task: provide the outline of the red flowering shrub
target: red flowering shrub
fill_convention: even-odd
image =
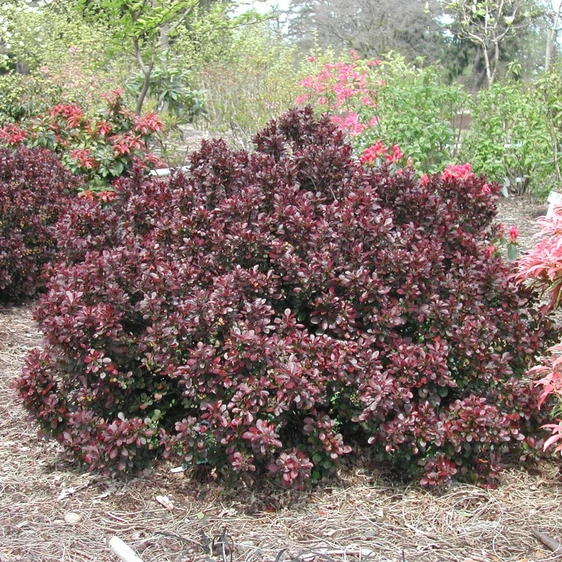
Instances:
[[[192,159],[190,174],[173,176],[169,182],[137,176],[119,183],[113,203],[105,209],[92,211],[91,235],[83,215],[71,214],[64,227],[67,261],[56,268],[47,294],[34,311],[48,342],[44,351],[32,351],[17,386],[24,405],[43,428],[93,471],[134,471],[157,456],[178,455],[187,463],[208,464],[224,475],[267,472],[279,476],[284,484],[300,486],[333,470],[341,457],[371,447],[376,457],[431,486],[455,477],[493,478],[507,454],[532,443],[537,426],[537,390],[521,378],[551,330],[532,307],[535,297],[509,280],[509,269],[495,253],[487,252],[498,187],[475,176],[433,175],[422,181],[410,170],[362,166],[328,117],[316,121],[310,109],[290,111],[255,137],[257,152],[231,151],[220,141],[207,143]]]
[[[59,104],[52,107],[46,114],[35,116],[18,124],[8,124],[0,129],[0,145],[7,148],[16,146],[39,147],[47,148],[59,154],[64,165],[73,173],[83,175],[89,188],[88,192],[106,189],[113,179],[128,174],[135,163],[142,162],[149,167],[162,164],[158,158],[149,152],[147,145],[154,136],[163,129],[163,124],[159,117],[153,113],[138,117],[125,105],[120,89],[102,95],[107,103],[107,109],[98,115],[89,117],[77,104]]]
[[[33,296],[44,283],[40,276],[43,265],[52,259],[56,251],[56,243],[54,233],[54,225],[65,210],[82,182],[62,167],[59,160],[49,151],[38,149],[31,150],[23,148],[14,151],[0,149],[0,300],[11,301]]]

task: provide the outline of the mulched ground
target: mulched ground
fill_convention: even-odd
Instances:
[[[245,488],[226,492],[217,482],[202,483],[183,473],[171,473],[169,464],[162,464],[144,477],[119,482],[77,471],[56,443],[41,441],[14,396],[10,384],[19,373],[26,353],[42,341],[33,324],[30,306],[0,308],[0,562],[102,562],[116,561],[107,544],[116,535],[133,547],[144,562],[242,561],[247,562],[327,561],[528,562],[560,559],[533,536],[534,528],[559,541],[562,534],[562,490],[558,463],[543,463],[530,473],[516,466],[504,473],[499,488],[487,490],[467,485],[454,485],[436,495],[417,488],[389,482],[366,464],[345,472],[338,481],[305,493],[292,493],[279,489],[256,490]],[[528,200],[508,199],[500,203],[500,220],[507,226],[518,225],[523,247],[529,247],[536,226],[533,219],[546,208]],[[168,509],[157,498],[166,497],[174,506]]]
[[[536,219],[547,214],[547,205],[527,198],[511,197],[509,198],[500,198],[498,205],[498,215],[497,222],[501,223],[506,227],[506,233],[511,226],[516,226],[520,233],[519,243],[522,251],[530,249],[536,241],[535,235],[538,229]]]

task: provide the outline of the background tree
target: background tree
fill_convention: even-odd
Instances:
[[[136,105],[136,114],[140,115],[146,98],[150,88],[152,73],[159,58],[169,46],[170,37],[175,31],[188,17],[194,13],[202,0],[97,0],[93,2],[88,0],[79,0],[78,5],[81,9],[90,19],[103,20],[110,24],[113,31],[114,38],[121,44],[126,43],[130,45],[143,76],[142,86],[138,95]]]
[[[103,31],[100,26],[88,24],[69,9],[71,5],[68,1],[60,0],[55,2],[51,0],[36,1],[28,0],[9,0],[0,3],[0,47],[4,55],[4,61],[9,63],[4,70],[12,70],[25,74],[53,61],[61,61],[68,57],[69,52],[87,51],[91,58],[90,66],[100,66],[107,62],[104,58],[100,59],[100,45],[106,41],[107,37],[102,37]]]
[[[436,9],[432,12],[428,9],[429,3],[421,0],[405,0],[398,2],[391,0],[382,0],[375,2],[368,0],[292,0],[290,7],[291,16],[289,33],[293,41],[306,50],[316,45],[322,48],[331,47],[337,51],[354,49],[362,57],[379,57],[391,51],[397,51],[410,61],[422,56],[431,61],[435,61],[442,56],[443,36],[439,25],[433,17]]]
[[[549,71],[555,50],[558,34],[562,23],[561,19],[562,5],[562,0],[550,0],[544,4],[543,17],[547,27],[547,36],[545,56],[544,69],[547,73]]]
[[[130,66],[124,59],[122,50],[114,49],[110,51],[105,47],[113,40],[109,28],[93,22],[87,22],[75,9],[73,0],[59,0],[51,2],[32,2],[18,0],[0,2],[0,43],[3,53],[0,57],[0,123],[19,119],[39,112],[58,103],[77,103],[87,109],[98,108],[101,102],[100,92],[112,90],[123,84]]]
[[[497,77],[503,48],[509,44],[509,40],[524,32],[530,25],[532,20],[538,16],[540,12],[534,2],[527,0],[456,0],[447,4],[447,13],[451,19],[449,29],[452,34],[462,40],[468,40],[476,46],[476,56],[482,56],[488,85],[492,85]]]

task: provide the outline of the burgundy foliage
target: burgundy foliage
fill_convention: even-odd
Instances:
[[[54,225],[65,210],[82,182],[63,168],[56,156],[46,150],[21,148],[15,151],[0,148],[0,301],[14,301],[33,296],[44,284],[41,274],[43,265],[52,259],[56,252],[56,244],[54,234]]]
[[[137,176],[119,183],[113,207],[91,209],[89,216],[72,211],[60,230],[66,261],[55,269],[48,290],[34,312],[47,338],[46,350],[32,352],[17,387],[25,405],[39,424],[92,470],[133,472],[159,456],[178,455],[188,463],[209,465],[224,475],[273,473],[287,485],[301,486],[334,470],[341,457],[370,448],[375,457],[430,486],[456,478],[492,479],[507,455],[535,443],[538,392],[521,378],[551,330],[533,309],[533,296],[510,282],[508,266],[488,248],[498,186],[484,187],[484,179],[434,176],[421,182],[411,170],[364,169],[328,118],[316,120],[309,109],[290,111],[256,137],[257,152],[231,151],[220,141],[207,142],[192,161],[190,174],[173,176],[169,182]]]

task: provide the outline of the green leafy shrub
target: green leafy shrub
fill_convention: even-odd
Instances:
[[[18,74],[14,72],[15,63],[10,74],[0,77],[0,126],[14,116],[18,119],[19,108],[24,105],[26,116],[43,113],[51,106],[62,103],[74,103],[91,113],[99,108],[100,92],[113,90],[122,85],[129,70],[122,54],[125,49],[109,51],[108,46],[111,42],[111,30],[84,20],[74,2],[0,2],[0,25],[3,41],[3,50],[13,62],[17,61],[27,74]]]
[[[192,85],[193,80],[191,72],[179,69],[167,62],[165,65],[156,67],[151,74],[148,94],[149,98],[155,99],[156,108],[159,113],[168,113],[173,116],[176,124],[185,123],[192,123],[195,118],[205,113],[204,104],[204,98],[205,92],[195,89]],[[139,72],[128,84],[128,88],[137,96],[143,86],[144,76]]]
[[[0,126],[17,122],[29,117],[46,109],[48,106],[44,104],[44,100],[50,98],[53,93],[58,93],[58,90],[53,91],[53,88],[48,88],[44,82],[35,77],[12,73],[0,76]]]
[[[551,138],[545,111],[545,107],[536,88],[512,81],[503,83],[497,82],[489,88],[480,91],[473,107],[471,128],[463,143],[461,157],[471,162],[475,170],[486,175],[492,180],[504,183],[506,177],[514,193],[519,194],[530,192],[540,195],[548,193],[555,168],[552,156]]]
[[[496,232],[491,226],[499,186],[474,175],[468,165],[448,167],[442,174],[418,178],[412,169],[362,166],[327,115],[316,121],[310,108],[290,111],[255,137],[256,152],[230,151],[222,141],[208,142],[192,159],[189,174],[172,176],[169,183],[139,175],[116,181],[116,199],[105,208],[95,208],[90,217],[70,211],[59,231],[61,251],[68,258],[54,269],[48,292],[34,311],[48,345],[31,353],[17,386],[24,405],[46,434],[53,436],[90,470],[124,472],[138,470],[155,458],[174,454],[188,464],[214,467],[221,476],[273,473],[286,485],[301,486],[335,470],[341,457],[370,447],[373,456],[426,485],[437,485],[452,478],[492,480],[508,455],[536,444],[538,390],[522,377],[551,329],[535,308],[534,295],[511,282],[509,269],[489,245]]]
[[[539,179],[544,182],[541,191],[546,192],[550,186],[558,191],[562,180],[562,174],[560,162],[562,157],[562,65],[558,64],[549,72],[544,74],[536,81],[534,89],[543,105],[547,131],[550,136],[550,149],[543,154],[540,160],[545,171],[541,173]],[[531,136],[535,133],[530,131]],[[546,145],[541,143],[541,147]],[[548,178],[545,182],[544,177]]]
[[[57,249],[55,237],[55,224],[69,206],[70,202],[82,184],[80,178],[75,177],[62,167],[56,156],[46,150],[21,148],[15,151],[0,149],[0,301],[14,301],[33,296],[44,287],[45,281],[41,276],[43,266],[55,257]]]

